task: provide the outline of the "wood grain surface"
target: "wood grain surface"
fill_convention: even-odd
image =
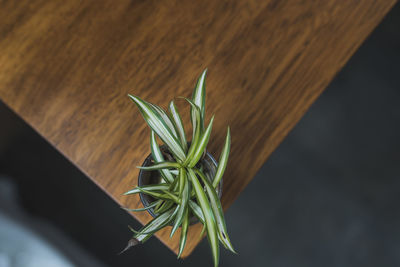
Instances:
[[[148,129],[135,105],[127,97],[128,92],[165,107],[174,96],[190,96],[197,77],[204,68],[208,67],[206,112],[208,121],[212,114],[216,114],[209,150],[219,157],[227,125],[232,127],[232,147],[230,161],[224,178],[223,203],[225,208],[232,204],[269,156],[364,40],[390,9],[395,0],[361,0],[299,1],[295,0],[265,1],[142,1],[124,0],[118,1],[94,0],[90,1],[32,0],[4,1],[0,2],[0,98],[116,201],[121,205],[133,208],[141,206],[138,196],[121,196],[137,184],[138,169],[134,167],[140,165],[150,151]],[[169,240],[169,229],[156,234],[173,252],[177,250],[179,233]],[[192,227],[184,256],[188,256],[198,243],[199,225]],[[147,213],[135,213],[134,217],[144,224],[151,218]],[[181,109],[186,110],[186,104],[178,103]],[[256,218],[248,218],[249,225]]]

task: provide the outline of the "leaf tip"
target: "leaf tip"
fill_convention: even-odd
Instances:
[[[127,246],[120,252],[117,254],[120,255],[125,252],[130,248],[134,246],[135,246],[141,242],[135,238],[131,238],[128,242]]]
[[[128,93],[127,96],[131,99],[135,101],[136,101],[136,100],[138,97],[134,95]]]
[[[213,114],[210,120],[211,123],[214,119],[215,117],[215,114]]]

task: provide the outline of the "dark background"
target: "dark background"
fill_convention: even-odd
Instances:
[[[226,217],[229,232],[239,255],[234,255],[222,249],[220,266],[400,266],[400,56],[400,7],[398,3],[362,46],[261,169],[254,179],[228,211]],[[41,236],[67,256],[77,266],[98,266],[97,260],[108,266],[211,266],[211,255],[207,242],[203,241],[188,259],[178,262],[173,253],[154,238],[120,256],[116,255],[131,237],[127,224],[136,228],[140,225],[10,110],[0,101],[0,210]],[[82,262],[86,254],[88,261]],[[19,240],[23,245],[26,240]]]

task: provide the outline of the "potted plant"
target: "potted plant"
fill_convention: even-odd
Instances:
[[[169,105],[169,114],[159,106],[149,103],[134,95],[128,95],[137,106],[151,130],[150,141],[151,153],[140,168],[138,183],[137,187],[125,193],[125,195],[140,194],[144,208],[129,211],[147,211],[153,216],[152,220],[138,231],[131,229],[135,234],[124,251],[130,247],[144,242],[159,230],[167,226],[171,226],[171,238],[180,226],[181,230],[178,258],[182,255],[185,245],[189,226],[197,221],[203,224],[203,229],[202,233],[207,232],[207,237],[212,251],[214,266],[218,266],[219,258],[219,241],[228,249],[235,253],[227,232],[223,211],[220,201],[222,186],[222,178],[227,164],[230,147],[230,131],[228,127],[225,143],[218,162],[206,151],[212,128],[214,115],[206,127],[204,120],[205,116],[205,99],[206,91],[205,87],[206,69],[200,76],[194,89],[191,99],[183,98],[190,104],[190,114],[192,126],[192,140],[188,142],[180,114],[172,99]],[[157,136],[163,141],[164,145],[160,147],[157,141]]]

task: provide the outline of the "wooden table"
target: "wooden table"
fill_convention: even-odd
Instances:
[[[209,70],[207,85],[207,114],[216,114],[210,151],[219,155],[227,124],[232,128],[232,147],[230,161],[224,179],[223,203],[225,208],[229,206],[252,179],[260,167],[393,5],[395,0],[265,1],[134,1],[130,0],[112,1],[60,1],[9,0],[0,2],[0,96],[3,101],[122,206],[137,207],[141,206],[138,196],[121,196],[136,185],[138,172],[135,166],[140,165],[149,152],[149,131],[137,109],[127,97],[127,93],[138,95],[149,101],[166,107],[169,100],[175,96],[190,96],[196,78],[206,66]],[[179,233],[169,240],[169,231],[163,231],[156,236],[176,253]],[[189,255],[198,243],[199,225],[191,228],[185,256]],[[135,218],[144,223],[151,218],[146,213],[136,213]]]

